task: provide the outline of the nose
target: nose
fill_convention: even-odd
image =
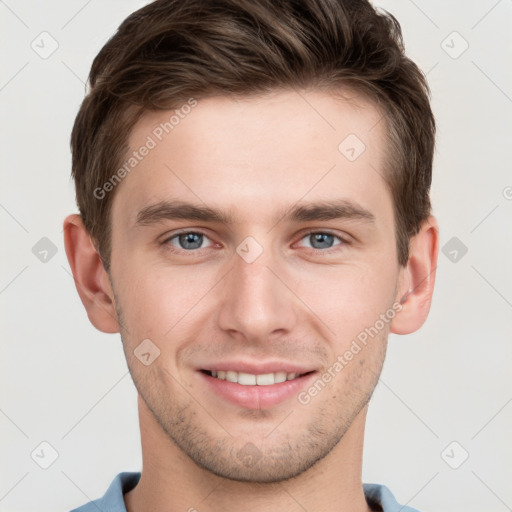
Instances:
[[[268,339],[277,335],[290,334],[297,320],[296,309],[297,304],[293,293],[288,287],[284,265],[274,256],[270,250],[266,249],[254,261],[249,262],[237,253],[234,256],[234,264],[231,271],[226,274],[221,303],[218,313],[219,328],[247,343],[261,343]]]

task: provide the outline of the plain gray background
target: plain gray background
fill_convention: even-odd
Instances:
[[[432,190],[434,212],[440,224],[441,242],[436,287],[430,316],[421,330],[410,336],[391,335],[387,359],[369,411],[364,458],[363,481],[387,484],[400,502],[424,511],[512,511],[512,390],[510,372],[512,360],[512,176],[509,153],[512,142],[512,30],[512,2],[508,0],[457,1],[391,0],[376,3],[392,12],[401,23],[407,52],[428,76],[439,129]],[[0,1],[1,66],[0,70],[1,166],[0,215],[2,234],[0,297],[2,337],[0,415],[1,443],[0,512],[66,511],[102,495],[118,471],[140,471],[141,457],[135,389],[128,373],[119,335],[102,334],[93,328],[77,295],[63,247],[62,220],[76,209],[70,173],[69,133],[84,92],[84,83],[94,56],[128,14],[146,3],[139,0]]]

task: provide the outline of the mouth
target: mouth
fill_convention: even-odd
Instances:
[[[275,368],[263,368],[257,373],[227,369],[202,369],[197,372],[205,386],[208,393],[212,393],[216,398],[241,408],[250,409],[270,409],[281,404],[292,404],[302,390],[311,385],[317,374],[316,370],[309,371],[303,368],[281,368],[277,365],[271,365]],[[258,369],[254,368],[253,372]]]
[[[229,370],[200,370],[204,373],[214,378],[227,381],[232,383],[236,383],[245,386],[268,386],[294,380],[314,372],[304,372],[304,373],[280,371],[276,372],[260,374],[254,374]]]

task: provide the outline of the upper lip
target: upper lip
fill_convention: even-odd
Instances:
[[[199,370],[214,371],[233,371],[257,375],[281,372],[303,374],[308,373],[315,370],[312,367],[284,361],[280,362],[278,361],[256,362],[236,360],[224,360],[221,362],[208,364],[197,369]]]

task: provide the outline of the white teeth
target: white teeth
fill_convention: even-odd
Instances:
[[[274,374],[270,373],[271,374],[261,374],[256,376],[255,379],[255,383],[258,385],[271,385],[275,383],[275,378]]]
[[[256,385],[256,381],[257,381],[256,375],[240,372],[238,374],[238,383],[244,385]],[[236,372],[232,372],[235,373],[236,375]]]
[[[235,383],[238,382],[238,376],[237,372],[233,371],[227,371],[226,374],[226,379],[227,381]]]
[[[265,386],[283,382],[297,378],[300,374],[293,372],[289,373],[283,372],[279,372],[256,375],[242,372],[230,371],[222,371],[211,371],[212,378],[213,377],[231,382],[249,386],[254,385]]]
[[[275,383],[285,382],[287,380],[287,376],[286,372],[276,372],[274,375],[274,379]]]

